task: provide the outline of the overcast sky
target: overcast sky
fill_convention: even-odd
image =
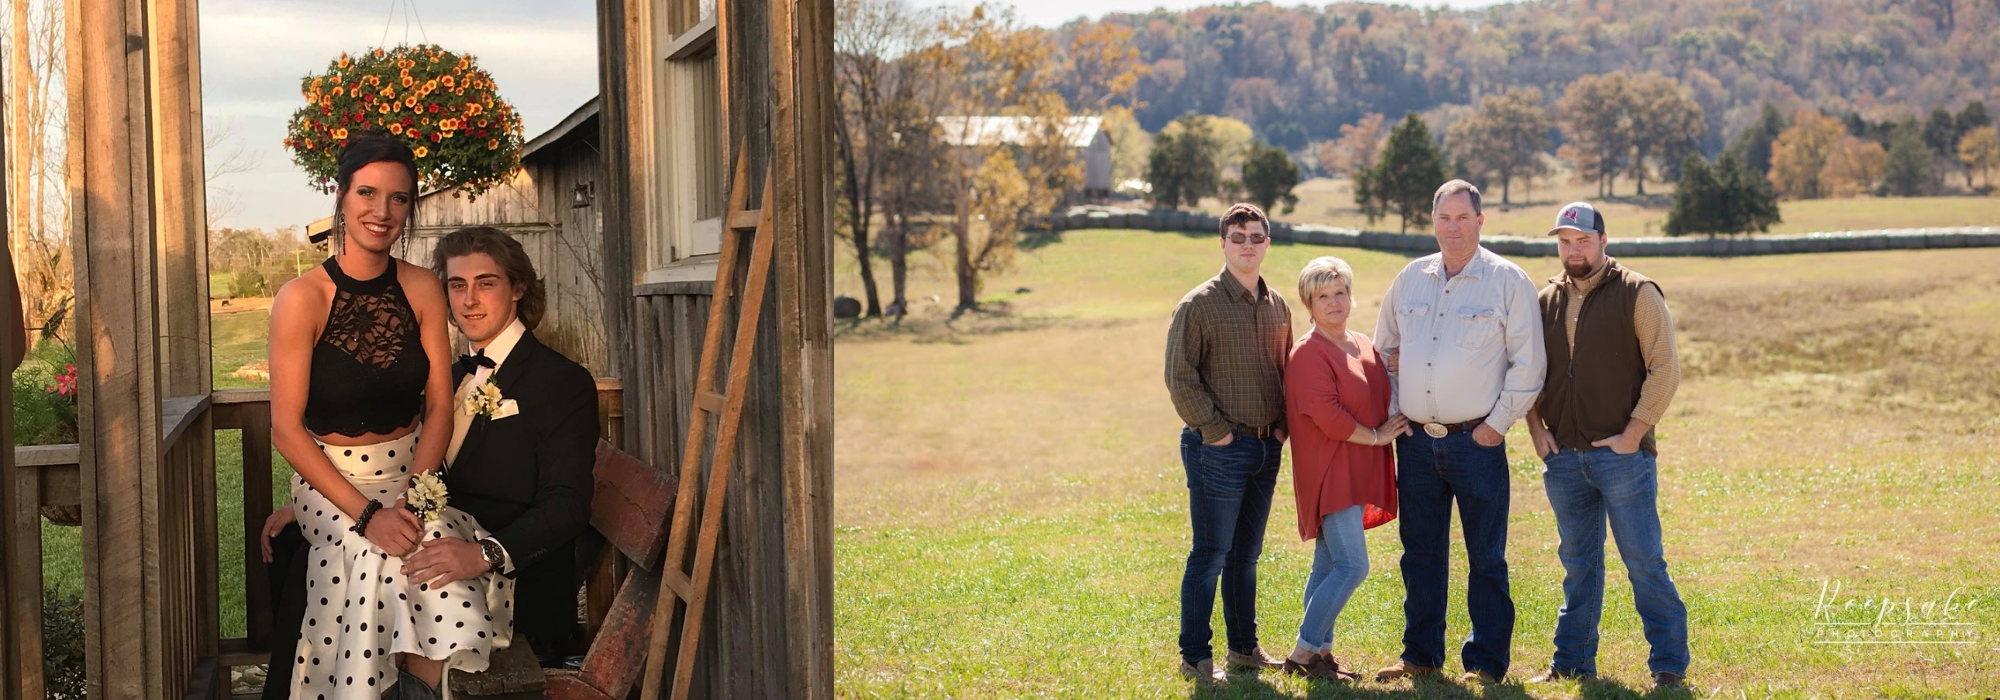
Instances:
[[[452,51],[474,54],[522,116],[528,139],[551,127],[597,93],[594,0],[464,0],[419,3],[406,22],[407,0],[356,2],[352,0],[206,0],[200,3],[204,113],[209,129],[228,129],[230,136],[209,159],[220,162],[224,154],[239,150],[253,166],[248,171],[217,177],[214,206],[230,209],[220,226],[273,228],[306,224],[331,213],[332,197],[313,192],[282,146],[289,115],[303,104],[297,81],[307,74],[323,72],[337,54],[405,43],[436,43]],[[1216,3],[1208,0],[1014,0],[1023,21],[1053,27],[1086,14],[1077,8],[1087,6],[1092,17],[1115,11],[1144,11],[1159,7],[1183,9]],[[1446,0],[1414,4],[1474,7],[1495,4],[1494,0]],[[915,4],[973,4],[948,0],[910,0]]]

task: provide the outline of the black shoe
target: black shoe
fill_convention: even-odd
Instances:
[[[1686,689],[1685,677],[1680,675],[1669,672],[1654,673],[1654,690],[1682,689]]]
[[[1552,669],[1545,673],[1530,679],[1528,683],[1543,683],[1573,680],[1594,680],[1596,675],[1589,673],[1556,670]]]

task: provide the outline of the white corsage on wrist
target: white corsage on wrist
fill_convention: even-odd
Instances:
[[[413,479],[405,494],[406,507],[427,523],[434,522],[441,518],[444,509],[448,503],[448,488],[436,474],[436,470],[420,472]]]

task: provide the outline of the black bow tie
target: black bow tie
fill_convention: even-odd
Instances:
[[[472,375],[479,367],[490,368],[496,368],[496,364],[492,359],[484,355],[483,349],[471,355],[461,355],[455,364],[455,368],[466,375]]]

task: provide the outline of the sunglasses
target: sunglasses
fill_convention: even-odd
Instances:
[[[1225,238],[1232,243],[1237,244],[1261,244],[1271,239],[1267,235],[1259,233],[1248,234],[1238,233],[1226,234]]]

